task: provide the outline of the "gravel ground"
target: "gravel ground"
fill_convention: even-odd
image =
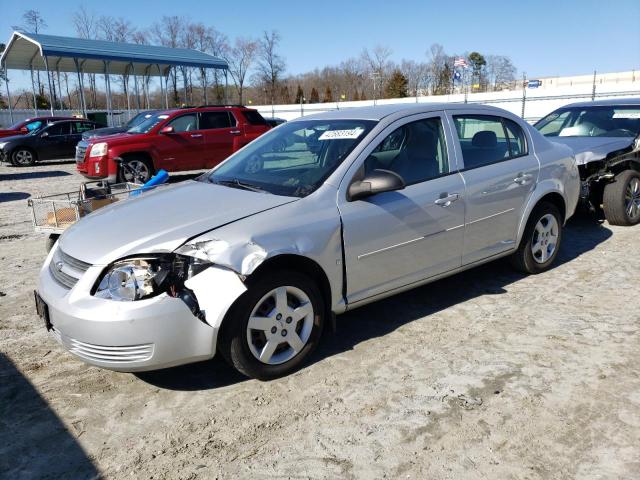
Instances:
[[[594,479],[640,478],[640,304],[636,285],[640,284],[640,228],[611,227],[582,216],[569,222],[557,267],[539,276],[522,277],[501,260],[339,316],[337,333],[328,334],[309,366],[289,377],[266,383],[237,376],[220,359],[158,372],[134,375],[110,372],[85,365],[57,346],[34,313],[32,291],[45,254],[43,237],[33,232],[26,205],[27,197],[76,189],[81,180],[72,164],[60,162],[20,169],[0,165],[0,478],[142,478],[165,479],[245,478]]]

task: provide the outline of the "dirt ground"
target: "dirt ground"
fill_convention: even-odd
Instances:
[[[32,290],[45,255],[44,238],[32,230],[26,203],[28,196],[74,190],[81,180],[70,163],[51,163],[31,168],[0,167],[0,478],[131,478],[176,479],[241,478],[566,479],[640,479],[640,227],[619,229],[581,216],[568,224],[557,268],[539,276],[521,277],[502,260],[339,316],[337,333],[327,335],[308,367],[286,378],[265,383],[235,375],[220,359],[163,371],[136,375],[111,372],[88,366],[66,353],[47,333],[34,311]]]

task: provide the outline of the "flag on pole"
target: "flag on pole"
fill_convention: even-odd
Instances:
[[[469,65],[467,61],[464,57],[459,57],[454,60],[454,67],[456,67],[467,68]]]

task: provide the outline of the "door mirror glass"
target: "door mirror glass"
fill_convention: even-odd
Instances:
[[[353,201],[365,198],[379,193],[393,191],[401,190],[405,188],[405,182],[402,177],[398,174],[389,170],[375,169],[364,177],[363,179],[354,181],[349,187],[348,192],[348,200]]]
[[[159,133],[162,134],[170,134],[175,133],[175,131],[173,126],[166,126],[162,128]]]
[[[26,127],[22,127],[18,130],[22,133],[29,133],[29,129]]]

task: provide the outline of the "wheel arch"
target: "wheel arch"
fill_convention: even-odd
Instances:
[[[532,197],[526,208],[525,212],[520,221],[516,245],[519,245],[522,240],[522,237],[527,224],[532,213],[540,203],[547,202],[556,206],[559,210],[562,217],[561,224],[565,225],[567,218],[567,202],[564,196],[559,189],[552,189],[538,195],[540,196]]]
[[[12,150],[8,153],[7,158],[11,161],[13,160],[13,156],[16,151],[23,150],[27,150],[32,153],[33,157],[34,157],[34,161],[38,161],[39,160],[39,156],[37,150],[32,147],[28,145],[18,145],[11,149]]]

